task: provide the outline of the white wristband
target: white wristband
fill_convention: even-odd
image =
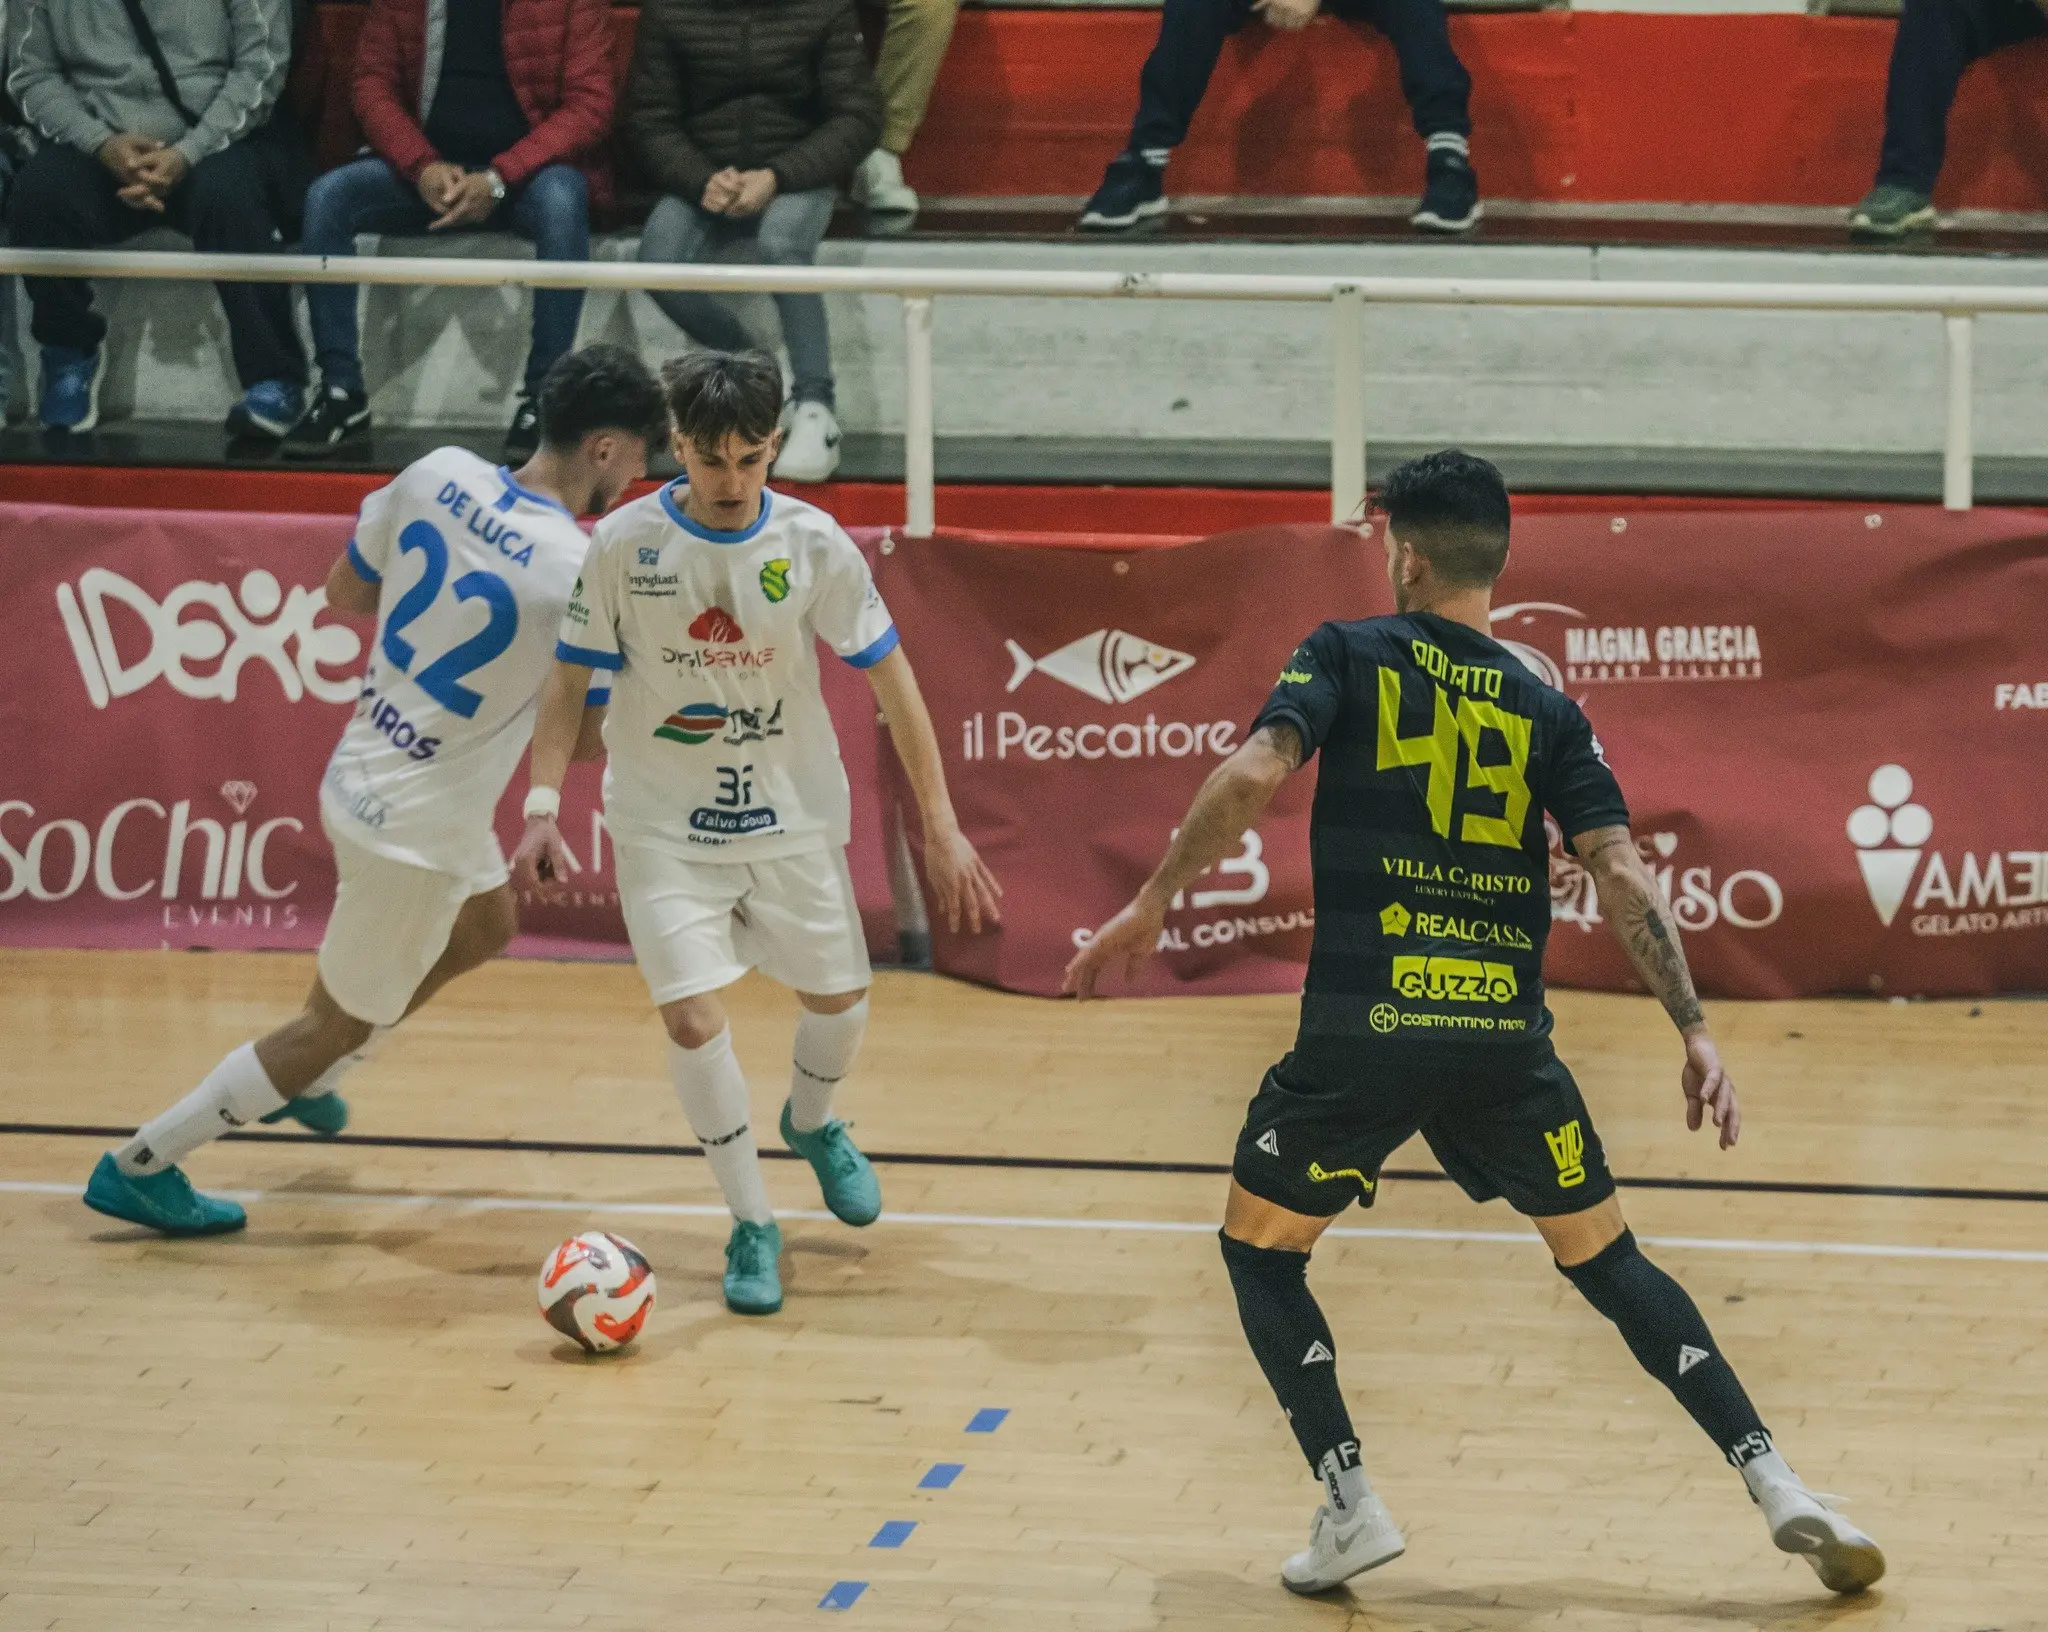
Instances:
[[[555,818],[559,816],[561,805],[561,795],[559,789],[542,786],[533,786],[529,791],[524,802],[523,815],[528,820],[538,817]]]

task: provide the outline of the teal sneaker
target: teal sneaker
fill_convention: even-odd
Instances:
[[[227,1233],[244,1228],[247,1214],[239,1204],[197,1193],[176,1165],[153,1174],[132,1177],[120,1170],[111,1151],[102,1155],[82,1196],[86,1205],[98,1212],[150,1228],[169,1236],[193,1236]]]
[[[1866,241],[1888,241],[1936,227],[1937,213],[1930,195],[1909,187],[1888,183],[1875,186],[1849,214],[1851,236]]]
[[[349,1119],[348,1103],[337,1093],[331,1091],[317,1094],[303,1094],[287,1101],[284,1106],[260,1118],[263,1124],[274,1124],[290,1119],[298,1122],[315,1133],[327,1137],[332,1137],[345,1130]]]
[[[868,1160],[854,1144],[843,1120],[831,1119],[814,1132],[800,1133],[793,1127],[790,1105],[786,1100],[780,1119],[780,1133],[787,1146],[808,1161],[818,1178],[826,1205],[841,1222],[857,1227],[872,1224],[881,1214],[882,1200],[878,1181]]]
[[[772,1221],[764,1224],[736,1220],[726,1251],[727,1265],[723,1280],[723,1293],[728,1309],[746,1315],[769,1315],[781,1310],[783,1298],[777,1265],[783,1243],[778,1225]]]

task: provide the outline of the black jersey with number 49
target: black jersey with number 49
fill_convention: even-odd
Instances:
[[[1584,714],[1570,698],[1540,681],[1507,648],[1465,626],[1424,612],[1321,625],[1293,654],[1253,728],[1289,724],[1321,762],[1310,824],[1316,923],[1292,1073],[1310,1080],[1355,1080],[1366,1059],[1392,1049],[1520,1045],[1549,1033],[1541,970],[1550,917],[1545,810],[1556,818],[1566,837],[1629,821],[1626,806]]]

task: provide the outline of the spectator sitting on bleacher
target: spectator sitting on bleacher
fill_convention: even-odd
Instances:
[[[1890,58],[1882,150],[1874,187],[1852,211],[1848,222],[1854,237],[1883,241],[1934,226],[1937,215],[1931,196],[1943,161],[1948,117],[1964,70],[1974,59],[2048,32],[2048,0],[1904,0]]]
[[[588,260],[592,203],[607,198],[610,178],[601,155],[613,114],[612,30],[608,0],[371,0],[358,45],[353,91],[355,112],[374,153],[317,178],[307,200],[302,248],[313,255],[352,256],[358,233],[411,234],[478,228],[507,230],[533,242],[539,260]],[[283,450],[293,458],[319,458],[369,428],[370,414],[360,354],[355,286],[309,285],[307,297],[322,388]],[[554,363],[573,347],[584,299],[581,289],[534,290],[532,337],[518,404],[503,448],[507,463],[522,464],[539,444],[536,389]]]
[[[664,193],[645,226],[638,257],[646,264],[705,261],[720,243],[745,242],[753,259],[773,265],[810,265],[831,219],[839,185],[875,146],[882,124],[880,96],[864,52],[852,0],[645,0],[621,123],[622,135],[645,178]],[[839,436],[825,303],[816,293],[775,295],[793,375],[793,408],[774,474],[788,481],[823,481],[839,464]],[[695,292],[650,292],[661,309],[699,345],[738,353],[754,345],[744,326],[716,296]]]
[[[271,118],[292,63],[292,0],[17,0],[32,5],[7,88],[43,141],[15,179],[10,236],[17,248],[81,250],[109,245],[164,223],[186,230],[202,252],[276,253],[295,222],[303,191],[303,154]],[[306,373],[288,286],[226,281],[218,285],[243,396],[228,416],[229,434],[281,437],[301,413]],[[46,427],[80,432],[96,423],[106,323],[84,278],[27,278],[34,338],[41,348],[40,418]]]
[[[1272,27],[1293,32],[1316,21],[1320,0],[1164,0],[1159,37],[1141,72],[1138,109],[1125,151],[1112,162],[1078,223],[1084,230],[1119,231],[1167,211],[1162,177],[1172,149],[1182,141],[1205,92],[1226,38],[1257,16]],[[1476,175],[1469,161],[1469,77],[1450,42],[1443,0],[1331,0],[1331,14],[1368,23],[1387,35],[1395,50],[1414,127],[1428,149],[1425,195],[1410,220],[1417,227],[1444,232],[1468,231],[1481,217]]]
[[[889,0],[885,29],[875,70],[884,109],[881,141],[856,170],[851,189],[852,197],[865,207],[870,230],[899,233],[913,226],[919,207],[918,195],[903,177],[901,162],[922,122],[957,17],[959,0]]]

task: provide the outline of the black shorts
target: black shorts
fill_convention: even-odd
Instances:
[[[1289,1061],[1270,1070],[1250,1104],[1234,1156],[1233,1177],[1244,1189],[1292,1212],[1332,1217],[1354,1202],[1371,1206],[1386,1157],[1418,1130],[1449,1176],[1476,1202],[1503,1197],[1525,1217],[1555,1216],[1590,1209],[1615,1191],[1599,1139],[1575,1080],[1546,1040],[1536,1047],[1500,1054],[1445,1054],[1408,1066],[1386,1066],[1336,1090],[1283,1087]]]

